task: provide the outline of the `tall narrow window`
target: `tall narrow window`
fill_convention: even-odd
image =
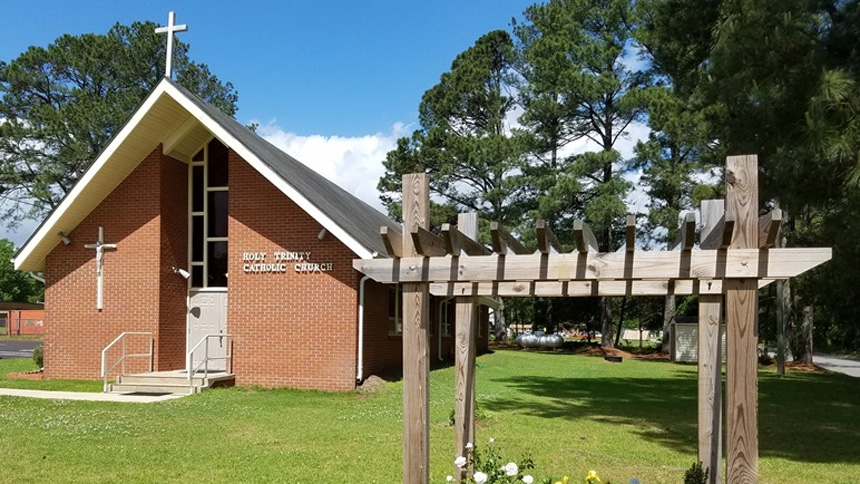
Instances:
[[[229,193],[228,188],[228,149],[218,139],[213,139],[193,157],[189,173],[190,193],[190,258],[192,288],[227,287],[227,250]]]

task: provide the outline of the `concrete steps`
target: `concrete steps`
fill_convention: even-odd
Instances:
[[[215,386],[233,386],[236,376],[222,372],[210,372],[205,377],[201,374],[193,378],[191,382],[187,379],[186,372],[182,370],[168,371],[123,375],[118,377],[116,382],[107,386],[106,393],[114,393],[125,394],[132,393],[155,394],[168,394],[185,395],[199,393],[208,388]]]

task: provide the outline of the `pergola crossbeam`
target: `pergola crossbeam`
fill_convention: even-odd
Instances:
[[[544,281],[603,280],[716,279],[782,279],[796,276],[830,259],[832,250],[828,248],[784,248],[767,250],[744,249],[689,251],[648,251],[636,252],[635,257],[627,257],[625,253],[549,254],[516,255],[500,256],[496,254],[455,258],[445,257],[389,259],[354,260],[354,268],[380,283],[422,282]]]
[[[592,297],[613,296],[720,295],[724,294],[725,285],[723,280],[686,280],[588,281],[521,281],[464,283],[460,282],[430,283],[430,293],[435,296],[450,297],[468,296],[487,297]],[[768,285],[774,280],[760,280],[759,289]]]

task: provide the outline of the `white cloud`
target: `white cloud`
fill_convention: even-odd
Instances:
[[[279,148],[336,184],[384,213],[376,186],[384,172],[383,161],[387,153],[396,147],[397,139],[409,133],[410,127],[398,122],[394,124],[389,132],[353,137],[310,135],[301,135],[283,130],[274,120],[264,125],[260,125],[257,131],[261,136]],[[647,138],[650,130],[646,124],[635,123],[630,125],[616,145],[623,159],[631,159],[636,142]],[[633,183],[633,188],[626,198],[630,213],[646,213],[647,196],[640,185],[641,172],[626,173],[625,178]],[[590,140],[582,139],[567,145],[561,154],[565,156],[598,150],[599,146]]]
[[[407,134],[409,127],[399,122],[393,125],[390,132],[354,137],[311,135],[301,135],[286,131],[273,121],[259,127],[257,131],[262,137],[326,178],[384,213],[376,186],[384,172],[383,161],[387,153],[395,148],[397,139]]]

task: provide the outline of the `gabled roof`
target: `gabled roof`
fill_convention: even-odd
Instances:
[[[61,240],[60,232],[69,233],[119,185],[158,144],[163,144],[165,153],[188,158],[211,134],[233,150],[329,232],[361,258],[371,258],[387,253],[378,232],[381,225],[400,230],[398,224],[367,204],[288,155],[227,115],[165,77],[147,97],[51,214],[43,222],[14,258],[16,270],[43,271],[46,257]]]

